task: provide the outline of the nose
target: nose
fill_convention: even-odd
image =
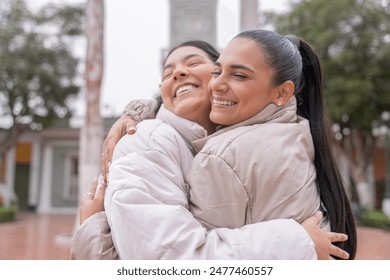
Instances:
[[[213,91],[218,92],[222,92],[222,93],[227,91],[228,90],[228,86],[227,84],[221,76],[217,76],[219,77],[212,77],[212,78],[209,83],[209,88]]]
[[[177,67],[173,72],[173,76],[174,80],[176,80],[187,76],[188,75],[188,71],[182,67]]]

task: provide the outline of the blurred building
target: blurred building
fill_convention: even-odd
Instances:
[[[14,148],[9,151],[4,159],[0,161],[0,187],[6,195],[15,194],[17,198],[20,210],[31,210],[43,213],[54,213],[75,212],[78,205],[78,168],[79,128],[71,127],[68,121],[62,120],[50,128],[24,133]],[[115,118],[104,119],[105,127],[107,131],[115,121]],[[5,133],[4,131],[0,131],[0,138]],[[100,154],[100,148],[95,151]],[[3,198],[3,203],[6,203],[6,198]]]

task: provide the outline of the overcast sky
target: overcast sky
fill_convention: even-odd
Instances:
[[[105,68],[101,102],[103,115],[120,114],[125,106],[130,100],[140,98],[150,98],[157,91],[160,80],[160,53],[162,48],[167,48],[169,41],[169,20],[168,16],[169,10],[169,0],[105,0]],[[218,0],[217,29],[217,47],[223,48],[227,43],[239,30],[239,0]],[[259,0],[260,6],[263,10],[275,9],[280,10],[288,0]],[[26,0],[33,5],[41,5],[49,2],[64,3],[77,3],[87,1],[79,0]],[[84,113],[83,94],[76,105],[78,114]],[[80,51],[80,56],[84,55],[84,47]]]

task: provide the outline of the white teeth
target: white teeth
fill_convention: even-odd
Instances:
[[[231,106],[236,105],[234,104],[238,104],[236,102],[224,100],[219,100],[213,99],[213,105]]]
[[[190,90],[195,89],[195,86],[190,85],[186,85],[181,87],[176,91],[176,95],[178,95],[183,92]]]

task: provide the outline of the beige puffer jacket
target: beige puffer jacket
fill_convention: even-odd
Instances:
[[[265,109],[251,118],[239,124],[221,129],[211,136],[194,142],[196,149],[200,151],[194,159],[189,178],[191,189],[191,209],[195,216],[207,229],[222,227],[236,228],[248,224],[280,218],[294,219],[300,223],[320,209],[320,199],[316,184],[316,171],[314,165],[314,149],[308,121],[296,115],[296,101],[294,96],[286,106],[278,107],[273,104],[268,105]]]

